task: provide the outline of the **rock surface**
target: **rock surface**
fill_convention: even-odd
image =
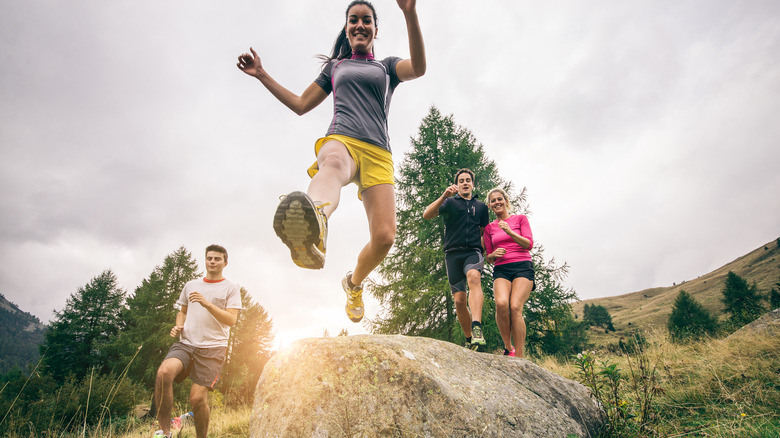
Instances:
[[[780,309],[776,309],[769,312],[752,322],[744,326],[729,336],[729,338],[733,337],[737,337],[745,335],[765,335],[767,336],[780,335]]]
[[[475,352],[449,343],[428,338],[393,335],[359,335],[299,340],[277,354],[267,363],[256,389],[251,424],[251,437],[540,437],[595,436],[599,423],[599,409],[584,386],[550,372],[524,359]]]

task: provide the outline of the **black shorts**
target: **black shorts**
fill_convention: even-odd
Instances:
[[[498,278],[506,279],[511,282],[517,278],[525,278],[533,282],[533,286],[532,290],[535,290],[536,284],[534,280],[534,275],[535,273],[533,263],[530,261],[522,261],[520,262],[516,262],[497,265],[494,266],[493,273],[494,280]]]
[[[206,387],[212,390],[220,376],[221,370],[226,354],[227,347],[200,348],[185,344],[181,342],[176,342],[171,347],[165,359],[171,358],[175,358],[180,360],[184,366],[184,370],[175,377],[174,381],[178,384],[189,376],[193,383]]]
[[[459,292],[465,292],[467,289],[466,273],[471,269],[475,269],[482,273],[484,266],[484,258],[480,250],[463,250],[461,251],[452,251],[445,254],[445,262],[448,279],[452,293]]]

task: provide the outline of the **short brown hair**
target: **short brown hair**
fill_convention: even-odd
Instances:
[[[220,253],[224,255],[225,262],[227,263],[228,259],[228,255],[227,250],[223,247],[219,245],[215,244],[211,244],[206,248],[205,253],[206,254],[210,251],[212,251]]]
[[[469,169],[467,168],[460,168],[455,174],[454,179],[454,183],[457,184],[458,178],[460,174],[464,173],[468,173],[471,177],[473,185],[476,186],[476,182],[474,173]]]

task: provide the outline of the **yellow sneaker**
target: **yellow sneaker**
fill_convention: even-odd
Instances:
[[[320,269],[324,267],[325,260],[327,233],[327,219],[322,210],[327,203],[317,206],[306,193],[295,191],[283,197],[275,213],[273,224],[275,232],[290,250],[292,259],[296,265],[309,269]]]
[[[357,285],[352,287],[349,286],[349,281],[351,278],[352,273],[348,272],[346,276],[342,280],[342,286],[347,296],[347,300],[345,308],[347,315],[352,322],[360,322],[364,315],[364,304],[362,298],[363,289],[361,285]]]

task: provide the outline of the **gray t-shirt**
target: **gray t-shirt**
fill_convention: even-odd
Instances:
[[[396,65],[402,59],[397,57],[389,57],[380,61],[363,59],[349,59],[333,60],[328,63],[315,81],[327,94],[333,92],[334,115],[326,135],[337,134],[348,136],[380,147],[391,152],[387,122],[391,98],[394,90],[400,82],[396,72]]]
[[[187,306],[187,312],[183,330],[180,336],[181,343],[200,348],[221,347],[227,347],[230,326],[221,323],[205,308],[197,303],[190,303],[187,298],[189,293],[197,291],[207,300],[215,304],[221,309],[242,309],[241,303],[240,286],[226,279],[218,282],[210,282],[203,279],[198,279],[186,283],[175,305],[178,310],[182,306]]]

